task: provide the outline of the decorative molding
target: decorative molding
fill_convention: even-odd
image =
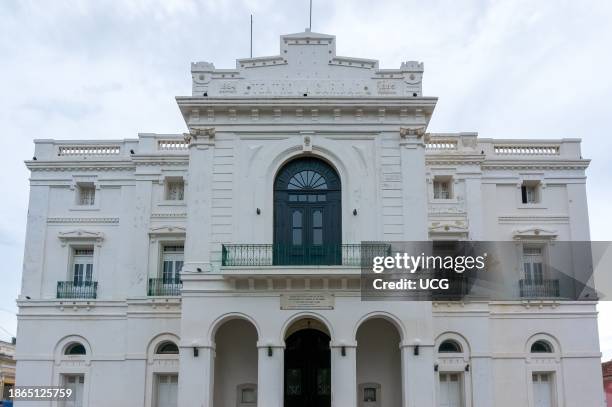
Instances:
[[[530,160],[496,161],[484,160],[481,165],[483,169],[492,170],[571,170],[583,170],[587,169],[590,163],[590,160],[566,160],[544,161]]]
[[[102,241],[104,240],[104,234],[101,232],[94,232],[81,229],[65,232],[59,232],[58,237],[62,243],[62,246],[66,246],[68,242],[81,241],[91,241],[95,242],[97,246],[101,246]]]
[[[512,235],[514,240],[542,239],[555,240],[558,235],[557,231],[552,230],[548,230],[541,228],[535,227],[530,228],[515,230]]]
[[[425,135],[425,127],[400,127],[400,136],[405,139],[409,136],[415,136],[418,138],[420,138]]]
[[[184,213],[152,213],[151,216],[153,218],[186,218],[188,214]]]
[[[190,146],[196,143],[204,142],[204,143],[208,142],[210,143],[214,140],[215,134],[215,127],[209,127],[207,128],[191,128],[189,133],[184,133],[184,139]]]
[[[87,218],[65,217],[51,217],[47,219],[47,224],[119,224],[119,218],[114,217],[92,218]]]
[[[155,237],[166,236],[171,236],[169,235],[175,236],[179,235],[184,236],[186,232],[186,228],[181,226],[167,225],[156,227],[150,227],[149,234],[151,238]]]
[[[569,223],[569,217],[560,215],[558,216],[548,216],[544,215],[538,216],[533,216],[508,215],[504,216],[498,216],[498,223],[518,223],[522,222],[531,223],[561,223],[565,224]]]

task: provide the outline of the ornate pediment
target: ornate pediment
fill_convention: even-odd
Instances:
[[[513,239],[516,240],[539,239],[547,239],[552,240],[556,239],[558,235],[557,231],[553,230],[549,230],[537,227],[531,227],[533,228],[520,229],[513,231]]]
[[[467,238],[469,231],[467,224],[463,221],[442,221],[440,222],[430,222],[428,230],[431,235],[459,238]]]
[[[164,226],[153,227],[149,229],[149,234],[151,238],[159,237],[178,236],[184,236],[186,232],[185,227],[172,225],[162,225]]]
[[[58,237],[62,243],[62,247],[63,246],[70,242],[80,241],[87,242],[95,242],[99,247],[104,239],[104,234],[101,232],[90,231],[81,229],[71,231],[63,232],[58,232]]]

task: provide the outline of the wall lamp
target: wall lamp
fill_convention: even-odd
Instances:
[[[345,357],[346,355],[346,346],[343,345],[341,348],[341,356]]]
[[[256,212],[258,216],[259,215],[261,214],[261,209],[260,208],[256,208]]]
[[[434,364],[434,371],[437,372],[438,372],[439,366],[438,364]]]
[[[468,363],[465,367],[465,372],[469,372],[470,370],[470,366]]]
[[[197,270],[197,272],[201,273],[202,271],[202,269],[198,267],[196,270]]]
[[[194,357],[198,357],[199,355],[199,350],[198,348],[194,346],[193,349],[193,355]]]
[[[273,355],[273,348],[270,346],[268,346],[268,351],[267,349],[268,357],[272,357]]]
[[[358,214],[357,209],[353,209],[353,215],[356,216],[357,216],[357,212]]]
[[[417,344],[418,345],[414,345],[413,354],[416,356],[420,355],[419,354],[419,345]]]

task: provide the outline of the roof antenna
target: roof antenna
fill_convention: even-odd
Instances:
[[[251,13],[250,18],[250,58],[253,58],[253,16]]]
[[[310,0],[309,5],[310,3],[309,12],[309,26],[308,30],[310,33],[312,26],[312,0]]]

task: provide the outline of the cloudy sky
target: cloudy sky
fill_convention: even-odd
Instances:
[[[4,0],[0,2],[0,124],[0,186],[5,198],[0,203],[0,336],[5,339],[16,332],[14,300],[19,289],[27,207],[28,173],[22,162],[32,156],[34,138],[83,139],[135,138],[138,132],[184,132],[185,128],[173,96],[190,94],[189,62],[200,60],[214,62],[217,68],[234,67],[234,59],[249,56],[249,14],[254,13],[254,56],[277,54],[280,34],[303,31],[308,22],[308,0],[274,1],[139,0],[53,1]],[[417,60],[425,62],[424,94],[440,97],[429,131],[478,131],[481,137],[544,138],[579,137],[583,139],[583,156],[593,160],[588,172],[588,196],[593,240],[612,240],[611,186],[612,166],[612,52],[612,1],[602,0],[417,1],[313,0],[313,31],[337,35],[337,54],[378,59],[382,68],[397,68],[403,60]],[[600,334],[605,359],[612,358],[612,307],[600,305]]]

